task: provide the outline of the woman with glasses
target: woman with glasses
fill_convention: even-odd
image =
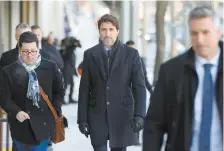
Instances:
[[[61,112],[61,103],[64,97],[64,90],[63,83],[60,71],[55,63],[45,59],[40,55],[38,47],[38,40],[36,35],[29,31],[20,35],[19,41],[18,45],[19,49],[18,61],[8,66],[3,69],[3,82],[1,90],[1,100],[0,104],[3,109],[7,112],[8,116],[8,121],[10,125],[11,135],[17,147],[18,151],[46,151],[47,149],[51,133],[53,130],[55,125],[55,121],[53,115],[45,102],[42,97],[40,91],[40,87],[47,94],[53,106],[59,115]]]

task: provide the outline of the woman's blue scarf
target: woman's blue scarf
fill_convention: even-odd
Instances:
[[[27,94],[27,98],[33,101],[33,105],[37,107],[39,107],[38,103],[40,100],[40,94],[39,85],[37,77],[35,70],[40,64],[41,62],[41,57],[39,53],[37,60],[33,64],[29,65],[25,64],[22,59],[21,56],[18,56],[18,59],[19,61],[26,70],[28,72],[29,78]]]

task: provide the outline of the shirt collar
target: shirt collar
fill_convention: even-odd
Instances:
[[[219,47],[216,55],[217,56],[214,56],[211,60],[207,60],[200,56],[196,55],[195,60],[196,58],[196,64],[199,64],[203,66],[204,64],[209,63],[215,66],[218,66],[220,53],[221,53],[220,50],[220,49]]]
[[[106,51],[111,50],[111,48],[104,47]]]

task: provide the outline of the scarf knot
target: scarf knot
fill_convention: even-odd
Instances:
[[[39,103],[40,99],[40,93],[38,80],[37,75],[35,71],[35,70],[40,64],[41,60],[41,56],[39,54],[38,57],[36,61],[35,60],[34,64],[30,65],[25,64],[22,59],[21,56],[18,56],[18,59],[21,64],[26,70],[28,73],[29,80],[28,84],[27,95],[26,93],[27,98],[33,101],[33,105],[37,107],[39,107],[38,101]]]

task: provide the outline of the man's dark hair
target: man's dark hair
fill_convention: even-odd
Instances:
[[[135,42],[132,40],[130,40],[126,42],[126,45],[135,45]]]
[[[36,25],[32,25],[31,28],[31,30],[41,29],[40,26]]]
[[[119,29],[119,23],[116,17],[113,16],[109,14],[106,14],[104,15],[99,19],[98,24],[98,29],[100,29],[101,24],[104,22],[109,22],[113,24],[116,28],[118,31]]]
[[[23,47],[22,46],[22,43],[30,43],[35,42],[37,47],[39,46],[39,44],[36,34],[33,33],[29,31],[22,33],[19,38],[19,48]]]

